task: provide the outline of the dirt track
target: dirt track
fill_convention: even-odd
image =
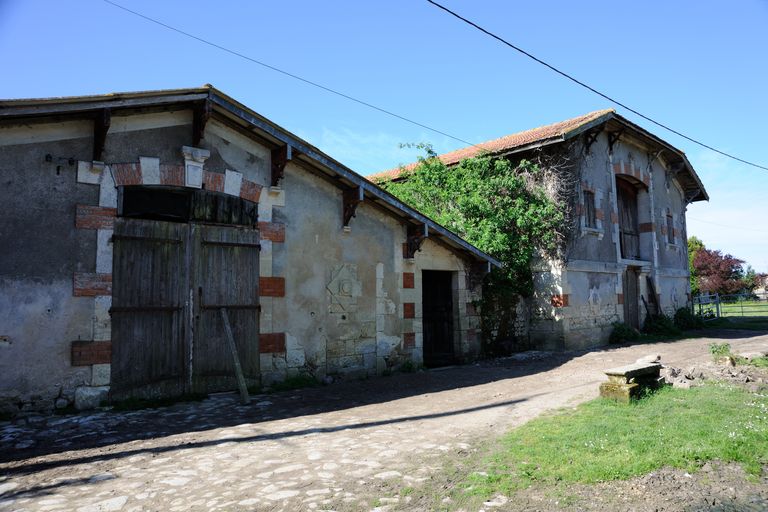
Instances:
[[[708,344],[729,341],[736,352],[768,349],[768,335],[723,330],[711,338],[532,357],[509,358],[476,365],[393,376],[257,397],[249,407],[238,406],[234,395],[220,395],[199,403],[180,404],[166,408],[123,413],[109,412],[37,420],[28,425],[0,423],[0,510],[279,510],[368,509],[379,486],[416,486],[438,470],[441,456],[469,451],[477,441],[496,435],[547,410],[575,404],[596,396],[603,369],[635,361],[639,357],[658,352],[666,364],[685,367],[709,359]]]

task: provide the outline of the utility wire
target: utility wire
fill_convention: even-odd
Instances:
[[[477,146],[475,144],[432,127],[405,117],[391,111],[354,97],[318,83],[243,54],[187,32],[109,0],[101,0],[106,3],[136,16],[182,35],[245,60],[256,64],[325,91],[409,123],[470,146]]]
[[[693,143],[729,158],[760,169],[768,171],[768,167],[752,162],[746,160],[715,148],[686,135],[670,127],[647,116],[619,101],[603,93],[546,62],[475,23],[440,4],[432,0],[426,0],[427,2],[453,16],[507,46],[517,51],[558,74],[605,99],[666,130],[679,136]]]

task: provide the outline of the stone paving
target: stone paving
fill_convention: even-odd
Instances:
[[[439,371],[421,372],[259,396],[248,406],[239,406],[236,395],[217,395],[203,401],[130,412],[105,411],[62,417],[31,417],[23,421],[0,423],[0,511],[21,510],[94,512],[98,511],[269,510],[364,510],[372,508],[374,500],[385,510],[389,499],[383,490],[395,487],[416,487],[439,469],[442,456],[458,456],[472,449],[478,440],[500,433],[546,410],[572,404],[596,396],[603,369],[630,362],[653,351],[663,354],[666,362],[678,364],[708,358],[707,347],[712,340],[699,340],[566,354],[535,354]],[[768,348],[768,336],[728,340],[737,349]]]

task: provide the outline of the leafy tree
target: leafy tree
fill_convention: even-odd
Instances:
[[[530,296],[533,291],[533,277],[531,266],[536,255],[556,256],[565,223],[565,214],[544,185],[548,171],[529,161],[522,161],[515,165],[503,158],[478,157],[467,159],[448,169],[426,146],[428,157],[420,159],[416,168],[406,172],[402,180],[380,183],[382,187],[501,261],[504,267],[493,271],[485,278],[483,298],[480,307],[486,352],[493,353],[498,343],[514,340],[515,307],[519,296]]]
[[[744,261],[736,258],[729,254],[724,254],[720,251],[703,248],[697,251],[693,260],[693,264],[701,292],[727,294],[736,294],[744,289],[744,270],[742,266]]]
[[[694,264],[694,260],[697,252],[705,247],[704,243],[699,238],[692,236],[687,239],[688,253],[688,259],[690,278],[691,295],[695,296],[700,294],[699,282]]]

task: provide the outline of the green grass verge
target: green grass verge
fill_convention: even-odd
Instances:
[[[753,301],[742,301],[730,303],[726,302],[722,302],[720,305],[721,315],[725,316],[750,317],[768,317],[768,302],[764,301]]]
[[[499,492],[508,495],[516,490],[535,484],[552,484],[572,482],[591,483],[610,480],[631,478],[668,466],[694,471],[706,461],[715,459],[742,464],[748,473],[759,476],[762,464],[768,464],[768,396],[749,393],[745,390],[723,385],[709,385],[686,390],[666,388],[629,406],[617,404],[604,399],[594,400],[571,410],[534,420],[506,435],[489,456],[484,473],[474,473],[463,485],[463,491],[472,495],[489,496]]]
[[[705,328],[724,329],[730,329],[753,330],[759,331],[768,330],[768,317],[730,317],[726,318],[723,317],[706,321]]]

